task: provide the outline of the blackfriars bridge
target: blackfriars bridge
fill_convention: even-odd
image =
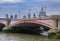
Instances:
[[[11,19],[13,20],[9,19],[0,19],[0,30],[7,29],[12,29],[13,27],[13,31],[15,29],[20,30],[39,30],[41,26],[43,28],[44,28],[45,31],[47,31],[52,28],[57,28],[58,25],[60,25],[56,23],[58,22],[54,19],[44,19],[32,18],[28,18],[26,19]],[[19,29],[17,29],[17,28],[18,28]]]

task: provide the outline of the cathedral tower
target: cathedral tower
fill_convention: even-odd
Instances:
[[[42,6],[41,8],[41,12],[40,10],[38,17],[39,15],[39,18],[44,18],[48,15],[46,15],[46,11],[45,8],[47,7]]]

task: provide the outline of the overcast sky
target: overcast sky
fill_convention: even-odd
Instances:
[[[25,15],[27,16],[29,8],[30,10],[31,8],[31,15],[35,13],[37,14],[35,15],[38,15],[40,11],[42,5],[45,5],[46,7],[46,11],[47,15],[60,15],[60,0],[0,0],[0,17],[5,17],[5,14],[14,15],[14,14],[18,14],[18,17],[21,17]]]

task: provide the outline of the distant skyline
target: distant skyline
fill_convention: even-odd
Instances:
[[[29,11],[27,10],[31,9],[31,14],[32,16],[35,12],[37,16],[38,15],[41,9],[42,5],[46,6],[46,12],[48,16],[51,15],[60,15],[60,0],[0,0],[0,18],[4,18],[5,16],[5,14],[13,15],[18,14],[19,19],[21,17],[22,19],[22,16],[26,15],[26,17]]]

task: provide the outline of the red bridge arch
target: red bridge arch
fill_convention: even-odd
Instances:
[[[4,20],[0,20],[0,23],[6,25],[7,25],[7,22]]]
[[[53,27],[52,25],[42,22],[39,20],[21,20],[16,22],[12,24],[11,23],[11,27],[21,23],[25,23],[23,22],[28,23],[33,23],[45,26],[50,28]]]

